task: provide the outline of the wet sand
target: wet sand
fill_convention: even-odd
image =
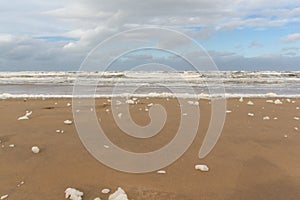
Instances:
[[[129,199],[142,200],[166,200],[170,199],[213,200],[219,199],[230,200],[234,199],[243,200],[292,200],[300,199],[300,130],[296,132],[295,127],[300,128],[300,121],[294,119],[295,115],[300,117],[300,110],[295,109],[300,106],[300,99],[292,99],[293,103],[280,98],[284,104],[278,105],[266,103],[266,99],[252,99],[254,106],[248,106],[246,97],[242,103],[237,99],[229,99],[227,103],[228,109],[233,112],[227,114],[225,125],[221,137],[212,152],[201,161],[198,157],[198,153],[208,126],[211,108],[208,100],[200,100],[201,121],[197,137],[186,153],[173,164],[165,168],[167,174],[158,174],[154,172],[143,174],[129,174],[111,169],[102,164],[90,155],[81,142],[74,125],[64,125],[64,120],[73,119],[72,108],[66,106],[70,99],[29,99],[25,101],[21,99],[8,99],[0,101],[0,138],[1,142],[0,155],[0,196],[8,193],[10,199],[20,200],[37,199],[54,200],[64,199],[64,192],[67,187],[74,187],[84,192],[84,199],[93,199],[98,196],[105,200],[109,196],[100,193],[103,188],[108,188],[114,191],[120,186],[125,190],[128,195]],[[111,140],[122,148],[136,152],[145,152],[152,151],[161,147],[173,138],[177,130],[180,117],[180,107],[175,99],[140,99],[140,104],[130,105],[132,117],[138,125],[146,125],[149,121],[148,113],[144,109],[148,103],[158,103],[164,105],[168,114],[168,119],[160,134],[148,140],[134,139],[123,133],[114,122],[111,112],[106,113],[106,109],[110,109],[110,103],[105,99],[97,99],[96,104],[97,115],[101,120],[101,124]],[[195,164],[206,164],[210,168],[209,172],[201,172],[194,169]],[[17,118],[25,114],[26,110],[34,111],[29,120],[18,121]],[[32,154],[31,147],[35,145],[39,146],[42,151],[38,154]],[[56,133],[57,129],[64,130],[64,133]],[[271,120],[263,120],[264,116],[269,116]],[[254,113],[253,117],[248,116],[248,113]],[[17,186],[24,180],[24,185]],[[14,149],[8,146],[14,144]]]

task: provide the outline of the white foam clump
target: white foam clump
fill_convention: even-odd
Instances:
[[[232,113],[232,111],[231,110],[227,110],[226,113]]]
[[[35,146],[34,146],[31,148],[32,152],[36,154],[40,152],[40,151],[39,147]]]
[[[118,118],[122,118],[122,113],[118,113]]]
[[[240,96],[239,102],[243,103],[242,102],[244,101],[242,96],[241,98]]]
[[[71,103],[67,103],[67,107],[70,107],[71,105]]]
[[[253,117],[255,115],[252,113],[248,113],[248,116]]]
[[[193,105],[194,105],[198,106],[199,104],[199,102],[197,101],[188,101],[188,104]]]
[[[272,100],[266,100],[267,103],[274,103],[274,101]]]
[[[297,131],[300,129],[298,127],[294,127],[294,130]]]
[[[271,92],[264,95],[267,97],[276,97],[277,95],[278,94],[274,93]]]
[[[65,191],[65,196],[66,200],[68,198],[72,200],[82,200],[83,192],[80,191],[73,188],[67,188]]]
[[[73,122],[70,120],[66,120],[65,119],[64,124],[69,125],[71,125]]]
[[[207,165],[195,165],[195,169],[198,170],[203,171],[201,172],[205,172],[209,171],[209,169]]]
[[[128,101],[127,99],[125,103],[130,104],[135,104],[135,101],[130,99],[128,99]]]
[[[247,105],[253,105],[255,104],[251,101],[248,101]]]
[[[279,105],[279,104],[283,104],[282,101],[281,101],[278,99],[274,101],[274,104]]]
[[[93,199],[95,200],[101,200],[101,198],[97,197],[95,198]]]
[[[7,194],[2,196],[1,195],[0,199],[3,200],[7,198],[8,198],[9,195]]]
[[[32,114],[32,111],[26,111],[26,114],[25,115],[18,118],[18,120],[28,120],[30,115]]]
[[[104,194],[108,194],[110,191],[110,189],[104,188],[104,190],[103,188],[101,192]]]
[[[269,116],[265,116],[264,118],[263,116],[263,120],[270,120],[270,117]]]
[[[114,193],[109,196],[108,200],[128,200],[127,194],[125,192],[121,187],[118,187],[118,188]]]
[[[164,170],[160,170],[156,172],[159,174],[166,174],[166,171]]]
[[[294,120],[298,120],[296,121],[300,120],[300,118],[298,117],[294,117]]]

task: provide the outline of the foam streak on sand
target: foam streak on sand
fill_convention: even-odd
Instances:
[[[32,111],[26,111],[25,115],[18,118],[18,120],[28,120],[30,115],[32,114]]]

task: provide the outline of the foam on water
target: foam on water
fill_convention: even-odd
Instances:
[[[268,93],[276,93],[278,97],[300,97],[300,71],[286,71],[282,72],[278,71],[226,71],[222,72],[210,71],[201,72],[191,71],[172,72],[160,71],[135,71],[113,72],[51,72],[33,71],[25,72],[0,72],[0,98],[69,98],[73,97],[73,87],[77,80],[83,81],[84,85],[95,86],[96,90],[95,95],[90,91],[91,95],[80,95],[80,97],[112,97],[116,96],[123,97],[133,96],[140,97],[169,97],[192,98],[201,98],[224,97],[224,94],[211,94],[208,88],[218,88],[223,82],[226,92],[225,98],[238,97],[266,97]],[[186,84],[194,90],[191,92],[186,92]],[[168,88],[176,88],[175,94],[171,92]],[[136,90],[134,94],[128,93],[132,90]],[[118,88],[115,90],[116,84]]]

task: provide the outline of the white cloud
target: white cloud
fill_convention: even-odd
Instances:
[[[293,33],[295,34],[290,34],[282,39],[284,42],[288,42],[289,43],[294,42],[300,40],[300,33]]]
[[[236,1],[224,0],[191,0],[187,1],[177,0],[156,0],[150,1],[132,0],[128,1],[120,0],[81,0],[73,1],[69,0],[63,1],[58,0],[46,1],[30,0],[22,2],[15,0],[1,2],[0,15],[0,33],[0,52],[2,52],[0,60],[0,67],[12,66],[19,69],[23,67],[30,68],[43,66],[56,68],[73,66],[73,70],[80,65],[81,61],[92,48],[101,41],[116,33],[134,27],[149,26],[163,26],[177,29],[194,38],[209,39],[219,30],[230,30],[246,28],[256,28],[279,27],[287,24],[300,22],[300,2],[281,0],[276,1],[270,0],[263,1],[259,0],[240,0]],[[218,61],[226,63],[231,59],[238,63],[237,55],[233,52],[223,52],[217,49],[211,52]],[[78,38],[78,41],[49,41],[37,39],[36,36],[61,36]],[[300,33],[290,34],[282,40],[286,42],[293,42],[300,39]],[[262,46],[256,41],[252,41],[251,47]],[[136,35],[136,39],[142,39],[142,35]],[[242,60],[248,60],[245,58],[238,58]]]

